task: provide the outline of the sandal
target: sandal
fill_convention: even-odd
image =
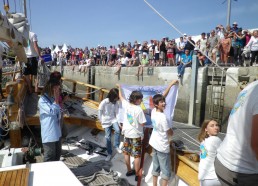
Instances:
[[[136,175],[135,174],[135,170],[130,170],[132,171],[128,171],[126,174],[126,176]]]

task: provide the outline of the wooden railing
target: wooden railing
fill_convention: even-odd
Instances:
[[[105,95],[108,94],[109,90],[104,88],[98,87],[97,86],[85,83],[73,80],[72,79],[62,78],[63,82],[68,82],[72,83],[72,92],[75,96],[76,97],[80,97],[76,95],[79,94],[77,93],[84,95],[81,99],[84,101],[86,101],[86,104],[91,107],[96,108],[98,107],[99,103],[103,100]],[[82,93],[77,92],[77,85],[80,85],[85,87],[86,88],[85,95],[82,91]],[[93,100],[90,97],[91,94],[97,94],[97,99]]]

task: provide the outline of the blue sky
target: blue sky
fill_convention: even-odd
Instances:
[[[152,39],[160,39],[165,36],[172,38],[178,38],[180,35],[167,23],[163,20],[151,9],[147,5],[143,0],[27,0],[28,16],[31,23],[32,29],[38,36],[40,46],[45,47],[54,44],[60,45],[65,43],[74,47],[84,48],[86,46],[93,47],[99,44],[104,46],[115,45],[123,41],[127,43],[128,41],[133,42],[136,40],[139,42]],[[222,5],[223,0],[148,0],[148,2],[181,31],[190,35],[197,35],[203,32],[208,32],[219,24],[226,25],[227,7],[227,1]],[[258,28],[258,0],[242,0],[232,1],[231,18],[231,24],[236,20],[241,28]],[[16,0],[16,11],[21,11],[20,0]],[[15,10],[14,4],[15,0],[9,0],[11,11]]]

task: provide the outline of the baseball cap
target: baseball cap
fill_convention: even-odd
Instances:
[[[238,25],[237,22],[234,22],[233,25]]]

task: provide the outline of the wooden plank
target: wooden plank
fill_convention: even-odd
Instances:
[[[179,160],[177,168],[176,173],[179,177],[187,183],[192,186],[199,186],[198,173],[198,172],[194,170],[183,162]]]
[[[29,182],[29,177],[30,169],[28,168],[27,167],[25,171],[24,169],[25,175],[26,173],[26,178],[24,184],[24,186],[28,186]]]
[[[27,168],[23,168],[25,169],[18,169],[6,171],[0,172],[0,186],[28,186],[29,176],[29,169]]]
[[[19,179],[18,178],[21,178],[22,174],[22,171],[18,171],[17,176],[17,179],[15,181],[15,186],[21,186],[21,180]]]
[[[7,171],[7,175],[4,183],[3,186],[10,186],[11,177],[12,175],[12,171]]]
[[[17,178],[17,176],[18,170],[14,170],[13,172],[12,170],[11,183],[10,181],[10,186],[15,186],[15,182],[16,178],[18,179],[20,178]]]
[[[1,186],[4,185],[7,175],[7,172],[5,171],[3,172],[1,172],[1,176],[0,183]]]

